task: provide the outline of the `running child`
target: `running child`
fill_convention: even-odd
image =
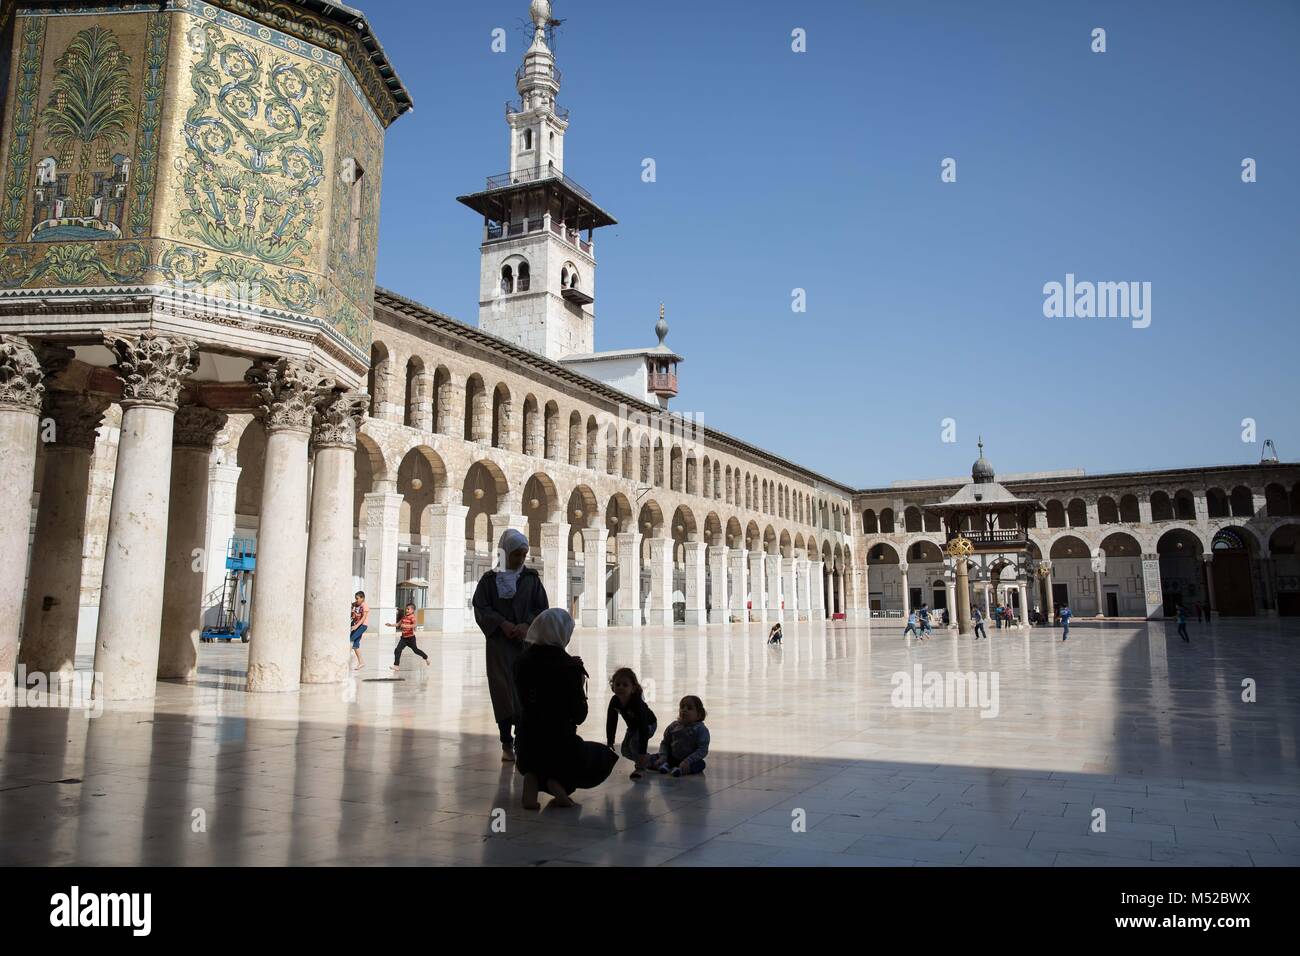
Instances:
[[[415,633],[416,629],[416,610],[414,604],[408,603],[405,607],[403,616],[396,622],[390,625],[398,629],[399,633],[399,640],[394,652],[394,662],[391,669],[394,676],[398,674],[401,655],[408,646],[416,655],[423,659],[426,667],[430,666],[429,657],[417,646]]]

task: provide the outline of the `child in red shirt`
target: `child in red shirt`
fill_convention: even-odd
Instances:
[[[399,630],[399,640],[394,652],[394,662],[392,668],[392,675],[398,675],[400,660],[403,651],[408,647],[413,650],[416,655],[423,659],[426,667],[430,666],[428,655],[418,648],[415,635],[416,625],[415,605],[408,603],[405,607],[403,615],[392,626]]]

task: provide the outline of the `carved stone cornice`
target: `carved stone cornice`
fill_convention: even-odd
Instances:
[[[198,366],[199,356],[197,342],[147,331],[137,334],[112,331],[105,331],[104,343],[117,358],[114,368],[123,383],[121,405],[125,408],[136,406],[155,406],[175,410],[183,382]]]
[[[34,350],[24,337],[7,335],[0,336],[0,407],[39,413],[43,403],[45,375]]]
[[[42,430],[42,438],[50,449],[72,448],[93,451],[104,415],[110,404],[108,397],[79,393],[52,391],[47,394],[44,413],[53,423],[53,431],[48,435]]]
[[[316,448],[336,447],[354,449],[357,441],[357,435],[367,411],[369,402],[368,396],[361,392],[336,390],[320,398],[317,404],[312,441]]]
[[[314,420],[317,400],[332,390],[336,382],[311,361],[303,362],[283,358],[276,360],[259,360],[246,372],[245,379],[257,387],[258,408],[255,413],[268,432],[290,430],[310,433]]]
[[[173,446],[210,450],[218,433],[224,428],[228,418],[226,414],[200,405],[189,404],[178,407],[173,428]]]

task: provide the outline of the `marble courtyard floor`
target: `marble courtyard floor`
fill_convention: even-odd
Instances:
[[[96,719],[74,710],[0,709],[0,864],[237,865],[331,864],[928,865],[1300,865],[1300,679],[1300,620],[1259,619],[1190,626],[1194,643],[1185,646],[1167,624],[1076,625],[1063,645],[1058,630],[992,631],[979,644],[941,632],[923,645],[900,638],[901,625],[791,624],[782,648],[767,648],[762,625],[577,632],[569,650],[583,657],[592,676],[585,738],[603,741],[608,674],[624,663],[639,671],[663,729],[682,694],[697,693],[705,702],[714,746],[702,777],[631,780],[625,759],[598,790],[578,792],[579,809],[520,810],[521,777],[501,763],[485,685],[482,640],[476,634],[420,637],[433,662],[427,673],[407,654],[402,681],[384,681],[393,639],[366,638],[367,671],[352,687],[319,687],[288,695],[248,695],[243,689],[246,645],[204,645],[196,684],[161,683],[154,703],[112,706]],[[891,677],[915,669],[998,675],[998,714],[985,719],[976,708],[894,707]],[[1242,702],[1242,679],[1256,681],[1257,703]],[[1106,832],[1089,832],[1096,808],[1106,811]],[[807,830],[791,827],[799,809]]]

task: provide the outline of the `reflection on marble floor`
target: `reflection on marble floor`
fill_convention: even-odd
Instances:
[[[603,740],[608,674],[624,663],[638,670],[664,728],[683,693],[703,697],[713,740],[708,769],[700,778],[631,780],[626,760],[598,790],[578,793],[579,809],[519,809],[520,777],[500,762],[484,677],[482,641],[474,635],[421,637],[433,665],[426,671],[407,654],[401,681],[385,681],[392,639],[367,640],[368,671],[351,687],[309,688],[298,694],[251,696],[242,691],[246,646],[202,645],[202,673],[196,685],[161,683],[151,705],[112,705],[101,717],[54,709],[0,709],[0,864],[282,865],[287,864],[967,865],[1300,865],[1300,783],[1295,739],[1300,722],[1300,622],[1285,619],[1191,624],[1193,643],[1185,646],[1166,624],[1076,626],[1064,645],[1057,631],[993,631],[977,645],[941,632],[923,645],[900,637],[901,626],[790,625],[782,648],[766,647],[761,625],[577,632],[570,649],[583,657],[592,676],[586,738]],[[891,677],[924,670],[998,675],[998,715],[984,719],[976,708],[893,707]],[[1242,680],[1256,681],[1257,702],[1242,702]],[[1106,832],[1091,832],[1095,809],[1105,810]]]

